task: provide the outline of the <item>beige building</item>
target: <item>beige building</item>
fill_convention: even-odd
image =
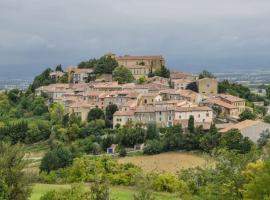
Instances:
[[[73,67],[68,67],[66,71],[68,73],[69,77],[69,82],[71,82],[75,84],[79,83],[83,83],[86,82],[87,79],[90,73],[93,72],[93,69],[88,69]]]
[[[141,105],[153,105],[157,103],[157,102],[161,102],[162,100],[162,96],[157,93],[142,93],[144,94],[140,94],[138,97],[138,104]]]
[[[81,118],[82,121],[87,121],[88,114],[91,109],[96,107],[94,105],[88,104],[84,102],[78,101],[71,103],[70,105],[65,108],[67,113],[69,113],[69,115],[74,114],[78,117]]]
[[[210,98],[204,101],[203,104],[204,104],[213,108],[213,109],[218,108],[220,109],[221,113],[216,113],[220,116],[218,117],[232,117],[237,118],[239,115],[238,108],[235,106],[231,104],[221,100],[221,99],[213,97],[214,98]]]
[[[119,66],[123,66],[129,68],[136,79],[143,76],[147,77],[150,72],[154,72],[159,69],[162,67],[160,66],[165,66],[165,61],[163,57],[159,55],[157,56],[132,56],[126,55],[124,56],[115,56],[116,61],[117,61]]]
[[[243,111],[245,111],[246,108],[245,103],[245,99],[239,98],[240,97],[224,94],[220,94],[219,97],[222,101],[226,102],[236,107],[237,107],[238,111],[238,114],[236,115],[240,115]]]
[[[196,81],[197,87],[199,93],[209,95],[209,94],[214,95],[218,93],[218,81],[216,79],[210,78],[202,78],[204,79],[200,79]]]
[[[113,116],[113,127],[116,128],[118,126],[123,126],[127,124],[129,122],[135,121],[134,120],[134,111],[132,110],[128,110],[130,111],[116,111]]]
[[[206,106],[201,106],[203,107],[179,107],[175,108],[175,120],[189,120],[190,116],[193,116],[194,118],[194,122],[199,123],[212,123],[213,121],[213,113],[212,109]]]
[[[176,80],[172,80],[173,88],[179,90],[183,90],[187,89],[187,86],[191,83],[193,82],[187,79],[174,79]]]

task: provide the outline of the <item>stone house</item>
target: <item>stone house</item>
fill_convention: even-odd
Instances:
[[[198,92],[199,93],[203,94],[208,95],[208,94],[215,95],[218,93],[218,81],[216,79],[210,78],[202,78],[204,79],[200,79],[196,81],[197,88]]]

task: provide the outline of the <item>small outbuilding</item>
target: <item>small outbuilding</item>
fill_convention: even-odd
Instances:
[[[107,154],[115,154],[116,150],[116,147],[119,145],[115,144],[112,144],[111,147],[107,148]]]
[[[135,144],[134,146],[134,150],[143,150],[145,146],[143,142],[142,144]]]

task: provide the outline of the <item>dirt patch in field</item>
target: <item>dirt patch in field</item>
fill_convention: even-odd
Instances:
[[[118,159],[119,164],[120,163],[132,163],[140,167],[147,172],[156,171],[176,172],[182,169],[194,168],[198,166],[202,166],[200,167],[206,166],[212,163],[211,159],[207,158],[204,156],[199,155],[192,153],[175,152],[171,152],[169,153],[164,153],[156,155],[146,156],[139,156],[127,157]]]

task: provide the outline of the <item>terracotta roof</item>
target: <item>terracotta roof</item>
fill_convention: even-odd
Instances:
[[[74,101],[76,102],[72,102],[69,106],[71,108],[88,108],[95,107],[95,105],[86,103],[87,102],[79,101]]]
[[[176,95],[174,94],[179,94],[179,90],[173,89],[165,89],[167,90],[162,90],[158,93],[163,94],[171,94]]]
[[[177,84],[182,83],[191,83],[192,81],[191,80],[183,79],[176,79],[172,81],[175,83],[179,83]]]
[[[241,122],[240,122],[236,124],[234,124],[230,126],[228,126],[228,127],[221,130],[219,131],[222,133],[224,133],[228,131],[233,129],[237,129],[241,131],[241,130],[251,126],[253,126],[257,124],[261,123],[263,122],[251,120],[246,120]]]
[[[116,60],[154,60],[159,59],[157,60],[162,60],[164,59],[163,56],[159,55],[149,56],[132,56],[126,55],[124,56],[120,56],[116,57]]]
[[[236,96],[225,94],[220,94],[219,97],[222,97],[220,98],[225,99],[231,102],[236,102],[245,101],[245,100]]]
[[[133,116],[134,115],[134,111],[130,110],[131,111],[117,111],[112,115],[117,116]]]
[[[229,109],[237,109],[237,107],[223,101],[216,98],[210,98],[208,99],[204,102],[216,105],[222,107]]]
[[[144,97],[155,97],[159,95],[158,93],[142,93],[141,96]]]
[[[186,79],[188,77],[194,77],[194,80],[196,76],[182,72],[173,72],[170,74],[170,78],[173,79]]]
[[[199,106],[195,107],[177,107],[176,106],[175,111],[181,112],[185,112],[200,111],[212,111],[212,109],[206,106]]]

